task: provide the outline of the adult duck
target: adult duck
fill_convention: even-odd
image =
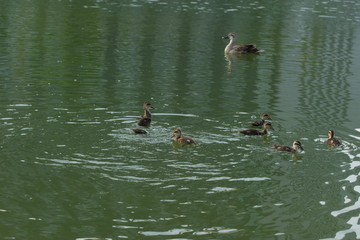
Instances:
[[[236,39],[236,35],[234,32],[230,32],[227,36],[221,37],[224,39],[230,39],[230,41],[226,47],[225,48],[225,54],[240,54],[259,53],[265,51],[257,49],[255,44],[245,44],[235,45]]]

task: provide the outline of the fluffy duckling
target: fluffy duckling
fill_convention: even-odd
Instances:
[[[140,129],[130,129],[136,134],[148,134],[148,132],[144,130]]]
[[[263,130],[259,131],[254,129],[249,129],[240,131],[240,133],[247,135],[263,135],[267,134],[267,129],[275,130],[274,129],[272,126],[270,122],[265,122],[263,125]]]
[[[225,51],[225,54],[240,54],[257,53],[265,51],[257,49],[255,44],[248,44],[234,45],[236,40],[236,35],[233,31],[226,36],[222,37],[224,39],[230,39],[230,41],[228,45],[226,47],[224,51]]]
[[[257,126],[262,127],[266,119],[267,120],[272,120],[270,116],[268,116],[270,115],[266,113],[262,113],[260,115],[260,119],[262,120],[258,121],[255,121],[251,122],[252,127],[253,126]]]
[[[297,140],[293,142],[293,146],[292,147],[285,145],[280,145],[274,144],[274,148],[280,151],[284,151],[294,153],[296,153],[298,149],[302,150],[302,151],[304,150],[302,146],[300,141]]]
[[[182,132],[181,132],[180,128],[176,128],[173,133],[172,137],[175,137],[175,141],[181,144],[187,145],[190,144],[197,144],[192,138],[184,136],[182,136]]]
[[[328,145],[335,146],[340,146],[342,144],[340,140],[336,138],[334,138],[334,132],[333,130],[329,130],[328,135],[329,137],[326,142],[327,142]]]
[[[144,110],[144,114],[138,122],[138,125],[141,126],[150,126],[151,120],[151,114],[149,110],[150,109],[154,109],[154,108],[151,104],[150,102],[144,102],[143,106]]]

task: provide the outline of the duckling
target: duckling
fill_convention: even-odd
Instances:
[[[130,129],[136,134],[148,134],[148,132],[144,130],[140,129]]]
[[[234,44],[236,40],[236,35],[233,31],[226,36],[222,37],[222,39],[230,39],[230,41],[228,45],[226,47],[224,51],[225,51],[225,54],[229,54],[228,53],[232,54],[236,53],[240,54],[257,53],[263,52],[265,50],[261,50],[257,49],[255,44],[247,44],[235,45],[234,47]]]
[[[172,137],[175,137],[175,141],[181,144],[187,145],[188,144],[197,144],[192,138],[184,136],[182,136],[182,132],[181,132],[180,128],[176,128],[173,133]]]
[[[143,106],[144,110],[144,114],[138,122],[138,125],[141,126],[150,126],[151,120],[151,114],[149,110],[150,109],[154,109],[154,108],[151,104],[150,102],[144,102]]]
[[[258,121],[255,121],[251,122],[251,125],[254,126],[258,126],[262,127],[266,119],[267,120],[272,120],[270,116],[268,116],[270,115],[266,113],[262,113],[260,115],[260,119],[262,120]]]
[[[297,140],[293,142],[293,146],[292,147],[285,145],[280,145],[274,144],[274,148],[280,151],[284,151],[294,153],[296,153],[298,149],[302,150],[302,151],[304,150],[302,146],[300,141]]]
[[[247,135],[263,135],[267,134],[267,129],[269,129],[274,130],[274,129],[271,124],[270,122],[265,122],[263,125],[263,130],[259,131],[254,129],[250,129],[239,131],[241,133]]]
[[[329,130],[328,135],[329,137],[326,142],[327,142],[328,145],[336,146],[340,146],[342,143],[340,142],[342,141],[336,138],[334,138],[334,132],[333,130]]]

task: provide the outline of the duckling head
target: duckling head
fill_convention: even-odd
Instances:
[[[150,102],[144,102],[143,107],[145,109],[155,109]]]
[[[274,129],[271,124],[270,122],[265,122],[264,125],[264,129],[269,129],[274,130]]]
[[[225,39],[236,40],[236,34],[234,32],[230,32],[227,36],[223,36],[222,39]]]
[[[172,138],[173,137],[174,137],[178,138],[182,136],[182,134],[180,128],[176,128],[173,132]]]
[[[295,150],[299,149],[303,151],[304,150],[302,146],[300,141],[297,140],[293,142],[293,147]]]
[[[328,133],[329,138],[333,138],[334,136],[334,131],[330,129]]]
[[[260,118],[263,120],[272,120],[268,113],[261,113]]]

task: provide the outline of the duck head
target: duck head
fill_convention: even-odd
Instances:
[[[232,32],[227,35],[222,37],[222,39],[228,39],[233,40],[234,39],[235,41],[236,37],[236,34],[233,32]]]
[[[304,150],[302,146],[300,141],[297,140],[293,142],[293,147],[295,150],[299,149],[303,151]]]
[[[150,102],[144,102],[143,107],[145,109],[155,109]]]
[[[176,128],[173,132],[172,138],[173,137],[180,138],[182,136],[182,132],[181,132],[180,128]]]

